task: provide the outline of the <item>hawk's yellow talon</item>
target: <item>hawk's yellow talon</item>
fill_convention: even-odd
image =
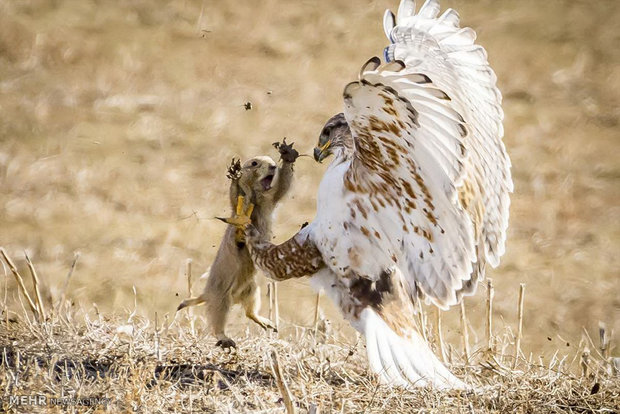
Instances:
[[[235,216],[228,218],[223,218],[217,217],[219,220],[243,230],[251,224],[251,216],[254,208],[254,204],[250,203],[245,210],[243,206],[244,202],[244,196],[238,196]]]
[[[242,215],[243,213],[243,209],[244,197],[240,195],[239,194],[237,201],[236,211],[236,215]]]

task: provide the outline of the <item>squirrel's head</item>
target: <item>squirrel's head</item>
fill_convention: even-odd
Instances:
[[[254,196],[262,194],[272,189],[277,179],[277,173],[278,171],[276,162],[271,158],[267,156],[258,156],[247,160],[243,165],[241,171],[241,176],[239,180],[239,184],[241,188],[247,196]]]

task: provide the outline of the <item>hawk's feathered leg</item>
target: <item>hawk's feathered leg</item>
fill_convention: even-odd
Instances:
[[[253,206],[251,202],[246,210],[244,206],[244,196],[239,196],[235,215],[230,218],[217,218],[227,223],[245,231],[245,239],[255,265],[264,272],[266,276],[276,281],[280,281],[312,275],[325,266],[320,252],[315,245],[302,230],[290,239],[280,245],[276,245],[260,237],[260,233],[252,226],[250,218]]]

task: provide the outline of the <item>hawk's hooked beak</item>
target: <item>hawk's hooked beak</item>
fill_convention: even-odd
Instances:
[[[329,149],[331,144],[331,140],[328,140],[323,146],[314,148],[314,157],[315,161],[321,163],[323,159],[324,159],[330,155],[331,153],[330,149]]]

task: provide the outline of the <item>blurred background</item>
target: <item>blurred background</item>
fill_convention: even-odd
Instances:
[[[0,242],[27,276],[23,252],[27,250],[38,269],[47,301],[58,298],[76,251],[81,252],[67,295],[86,310],[96,303],[102,312],[121,313],[133,307],[133,284],[137,289],[138,312],[148,317],[170,314],[187,294],[184,264],[191,257],[195,280],[210,265],[225,227],[212,217],[228,215],[226,167],[231,158],[268,154],[277,159],[271,143],[287,136],[301,152],[309,154],[325,121],[342,108],[341,91],[369,57],[381,54],[386,42],[381,25],[385,8],[398,9],[398,0],[354,1],[265,1],[29,0],[0,1]],[[523,350],[538,355],[565,349],[567,354],[579,349],[584,327],[594,337],[600,320],[620,334],[620,25],[619,1],[444,0],[441,7],[458,9],[462,24],[473,27],[488,54],[504,96],[505,142],[512,159],[515,185],[506,255],[500,267],[488,272],[496,287],[496,333],[515,326],[519,283],[526,283]],[[275,230],[278,241],[285,240],[314,215],[316,188],[326,166],[301,157],[296,168],[297,180],[291,194],[278,211]],[[308,327],[313,322],[314,294],[305,280],[280,284],[280,316],[286,321]],[[472,342],[483,338],[485,285],[480,287],[476,296],[466,300],[472,330]],[[14,279],[5,268],[1,292],[13,309],[20,307]],[[447,313],[446,339],[459,348],[457,310]],[[343,322],[325,298],[322,311],[338,327]],[[233,321],[234,329],[245,329],[248,323],[235,311]],[[194,292],[201,290],[205,281],[195,281]]]

